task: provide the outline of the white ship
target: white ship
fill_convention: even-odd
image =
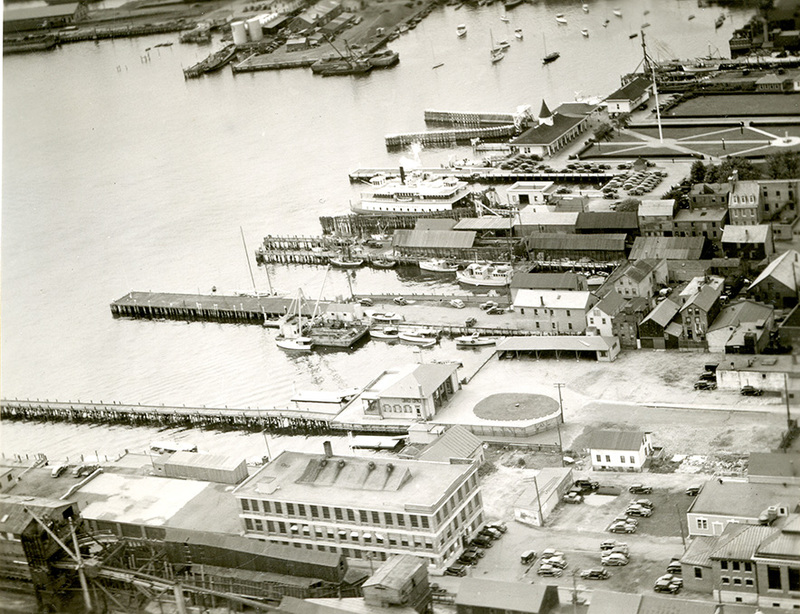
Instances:
[[[490,264],[472,263],[463,270],[456,273],[456,277],[459,282],[470,285],[481,286],[499,287],[509,285],[513,274],[513,268],[509,265],[496,265]]]
[[[361,193],[360,203],[351,203],[351,208],[355,213],[362,214],[384,215],[423,214],[449,211],[464,204],[469,194],[468,184],[453,177],[432,178],[426,174],[414,171],[407,176],[402,172],[400,178],[388,178],[382,174],[377,175],[370,180],[372,190]]]

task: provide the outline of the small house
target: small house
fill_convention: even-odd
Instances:
[[[724,229],[721,242],[724,253],[730,257],[738,257],[745,260],[760,261],[771,256],[774,252],[772,232],[769,224],[747,225],[735,225],[729,224]]]
[[[770,334],[774,324],[774,308],[770,305],[763,304],[750,300],[740,300],[722,309],[717,317],[709,327],[707,334],[708,348],[710,352],[740,353],[747,354],[759,354],[766,348],[770,341]]]
[[[608,96],[604,102],[611,116],[623,113],[630,113],[649,100],[652,86],[650,80],[644,77],[637,77]]]
[[[590,434],[588,447],[593,469],[598,470],[631,471],[641,471],[648,459],[653,453],[653,448],[650,433],[639,431],[597,430]]]

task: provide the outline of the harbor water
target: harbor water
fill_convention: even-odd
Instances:
[[[239,231],[243,227],[250,257],[264,234],[319,234],[318,216],[345,213],[358,191],[346,174],[356,167],[397,166],[410,152],[387,153],[383,138],[386,133],[424,130],[423,109],[508,112],[528,103],[536,113],[544,98],[551,108],[574,97],[607,94],[619,86],[619,74],[635,70],[642,57],[640,38],[628,38],[645,23],[651,55],[660,58],[702,56],[715,48],[726,56],[729,34],[749,18],[749,12],[732,10],[721,29],[713,28],[721,8],[700,9],[693,0],[597,0],[586,15],[578,2],[538,2],[515,7],[502,22],[503,6],[438,8],[415,29],[390,44],[402,56],[399,66],[363,77],[319,78],[302,69],[232,76],[228,70],[201,79],[184,81],[181,70],[208,55],[209,48],[179,45],[176,35],[66,45],[47,53],[8,56],[3,59],[2,321],[2,369],[0,387],[3,397],[230,406],[285,407],[294,390],[340,388],[367,384],[379,368],[419,360],[462,358],[449,342],[429,351],[371,341],[356,352],[290,357],[274,346],[275,331],[256,326],[120,320],[112,319],[108,303],[131,290],[218,293],[253,291]],[[272,284],[278,291],[333,298],[359,292],[467,292],[445,278],[410,272],[357,270],[351,274],[314,267],[270,266]],[[6,452],[29,451],[34,430],[3,424],[2,446]],[[436,166],[473,153],[465,149],[420,152],[423,164]],[[493,65],[488,58],[491,37],[512,43],[503,61]],[[559,61],[543,66],[544,49],[561,52]],[[255,271],[258,291],[268,288],[264,268]],[[458,39],[455,28],[466,23],[468,36]],[[515,41],[514,28],[523,28],[525,40]],[[557,11],[565,14],[567,26],[555,22]]]

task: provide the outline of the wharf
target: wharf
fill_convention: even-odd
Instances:
[[[617,173],[609,172],[590,173],[560,172],[523,172],[485,167],[461,167],[455,168],[443,167],[417,168],[422,173],[440,177],[451,176],[464,181],[486,183],[513,183],[519,181],[551,181],[563,183],[577,183],[600,184],[606,183],[615,177]],[[365,183],[378,174],[392,175],[400,174],[397,168],[360,168],[349,173],[350,183]]]
[[[481,139],[496,140],[509,138],[517,134],[517,127],[513,124],[489,127],[456,128],[448,130],[441,130],[394,134],[385,136],[385,142],[387,149],[395,149],[407,146],[413,143],[418,143],[430,147],[455,146],[459,144],[468,144],[475,138]]]
[[[155,24],[111,26],[102,26],[91,28],[84,28],[71,32],[59,32],[57,36],[59,44],[64,43],[82,42],[92,40],[133,37],[176,32],[193,28],[196,24],[192,22],[182,22],[175,21]]]
[[[516,124],[517,115],[509,113],[463,112],[443,111],[427,109],[424,112],[424,122],[434,124],[457,125],[475,127],[484,127],[487,125],[499,125],[504,126]]]
[[[388,234],[400,229],[414,229],[418,219],[424,219],[449,218],[457,220],[467,217],[477,217],[474,205],[431,214],[356,214],[352,213],[335,216],[320,216],[319,219],[324,235],[330,234],[342,237],[365,236],[376,234]]]
[[[326,419],[305,417],[301,411],[284,408],[247,408],[174,406],[72,401],[2,399],[0,403],[0,417],[4,420],[26,420],[86,423],[196,427],[261,431],[279,434],[308,435],[353,432],[358,433],[403,435],[407,434],[407,427],[402,425],[336,422]]]
[[[298,59],[284,60],[277,60],[265,54],[258,54],[249,57],[241,62],[232,65],[231,69],[234,74],[240,73],[287,69],[298,68],[306,68],[311,66],[317,59],[304,57]]]

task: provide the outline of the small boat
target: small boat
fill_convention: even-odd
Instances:
[[[399,331],[396,327],[388,326],[378,330],[374,330],[370,331],[370,335],[372,338],[388,340],[397,340],[399,337]]]
[[[390,324],[402,321],[405,318],[401,315],[391,312],[370,311],[364,313],[372,320],[377,322],[381,322]]]
[[[497,45],[500,49],[505,50],[507,50],[511,46],[509,42],[506,40],[500,40],[502,41],[498,41]]]
[[[465,37],[467,33],[467,26],[464,24],[459,24],[456,29],[457,37],[461,38]]]
[[[504,7],[507,9],[513,8],[523,3],[524,0],[505,0],[504,3]]]
[[[586,3],[582,4],[582,9],[584,13],[588,13],[589,12],[589,8],[588,4],[584,4]]]
[[[648,22],[646,22],[641,25],[641,29],[643,29],[649,27],[650,27],[651,24]]]
[[[502,21],[505,23],[509,23],[510,20],[505,16],[501,16],[500,19]]]
[[[647,8],[643,13],[644,15],[648,15],[650,12]]]
[[[386,258],[382,258],[371,261],[372,266],[379,269],[389,269],[393,268],[397,266],[397,261]]]
[[[455,338],[456,345],[459,347],[467,347],[490,346],[496,344],[496,340],[486,337],[482,337],[477,332],[470,335],[459,336]]]
[[[606,19],[603,24],[603,27],[607,27],[610,22],[610,20],[608,19]]]
[[[479,286],[498,287],[506,286],[510,284],[513,273],[513,268],[509,265],[496,265],[490,264],[472,263],[462,271],[457,272],[456,277],[459,282],[469,285]]]
[[[562,16],[564,15],[558,15],[560,16],[556,16],[556,21],[561,25],[565,25],[567,24],[567,20]]]
[[[458,270],[458,265],[459,264],[442,259],[433,259],[435,260],[419,261],[418,264],[419,268],[424,271],[433,272],[454,272]]]
[[[311,338],[303,336],[295,337],[288,337],[278,336],[276,339],[276,344],[279,348],[290,351],[311,352],[313,348],[313,343]]]
[[[543,57],[542,60],[543,64],[547,64],[552,62],[556,60],[560,57],[560,53],[558,52],[551,52]]]
[[[695,15],[690,15],[688,18],[688,20],[692,20],[695,19]]]
[[[589,37],[589,30],[585,28],[581,30],[581,32],[582,36],[587,37]]]
[[[491,51],[491,59],[492,63],[496,63],[502,60],[505,56],[504,50],[498,48]]]
[[[638,33],[633,33],[629,35],[630,40],[631,39],[636,38],[638,35]]]
[[[329,260],[330,264],[336,267],[343,268],[356,268],[361,267],[364,263],[364,259],[351,259],[344,256],[339,256],[335,257],[331,257]]]
[[[399,62],[399,53],[390,49],[387,49],[367,55],[366,58],[370,65],[376,68],[384,68],[393,66]]]
[[[620,9],[619,8],[615,8],[612,12],[615,16],[620,17],[622,17],[622,13]]]
[[[722,14],[716,19],[715,24],[715,29],[716,29],[720,28],[723,24],[725,20],[725,16],[726,15]]]
[[[437,69],[443,66],[444,64],[444,62],[440,62],[432,66],[432,69]]]
[[[518,40],[522,40],[523,38],[523,31],[521,28],[517,28],[516,30],[515,28],[515,36]]]
[[[430,329],[417,329],[407,332],[403,332],[399,333],[398,338],[403,341],[404,341],[425,347],[431,347],[438,342],[438,338]]]

